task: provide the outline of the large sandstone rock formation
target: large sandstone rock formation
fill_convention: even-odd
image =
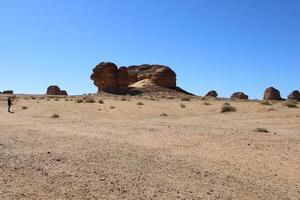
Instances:
[[[65,90],[61,90],[58,86],[55,85],[51,85],[53,86],[49,86],[47,89],[47,93],[45,94],[50,95],[68,95],[66,91]]]
[[[289,96],[288,94],[288,98],[289,100],[293,100],[300,101],[300,92],[297,90],[293,91]]]
[[[218,97],[218,93],[214,90],[212,90],[208,92],[205,96],[206,97],[212,97],[217,98]]]
[[[6,90],[1,93],[3,94],[13,94],[13,90]]]
[[[106,62],[102,62],[95,67],[91,76],[91,78],[94,82],[94,83],[98,88],[98,92],[102,91],[111,93],[122,94],[128,93],[132,85],[136,84],[138,82],[147,80],[149,82],[158,86],[171,89],[176,89],[176,76],[175,72],[168,67],[161,65],[144,65],[124,67],[118,68],[114,63]]]
[[[233,99],[244,99],[248,100],[249,96],[248,98],[248,95],[247,95],[242,92],[236,92],[232,94],[231,97]]]
[[[266,89],[264,93],[264,100],[282,100],[280,93],[281,92],[273,87],[270,87]]]

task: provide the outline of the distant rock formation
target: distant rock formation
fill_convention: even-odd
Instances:
[[[214,90],[210,91],[204,96],[207,97],[212,97],[217,98],[218,97],[218,93]]]
[[[54,85],[49,86],[47,89],[47,93],[45,94],[50,95],[68,95],[66,91],[67,90],[61,90],[58,86]]]
[[[233,99],[243,99],[248,100],[249,96],[248,98],[248,95],[247,95],[242,92],[236,92],[232,94],[231,97]]]
[[[270,87],[266,89],[264,93],[264,100],[282,100],[280,93],[281,92],[273,87]]]
[[[126,67],[122,67],[118,68],[114,63],[108,62],[100,62],[93,70],[91,77],[98,89],[98,92],[104,91],[105,92],[117,94],[123,94],[130,93],[132,86],[130,86],[142,81],[146,81],[157,86],[165,88],[179,90],[176,86],[176,73],[170,68],[166,66],[160,65],[137,65]]]
[[[6,90],[1,93],[3,94],[13,94],[13,90]]]
[[[288,94],[288,98],[289,100],[293,100],[300,101],[300,92],[297,90],[293,91],[289,96]]]

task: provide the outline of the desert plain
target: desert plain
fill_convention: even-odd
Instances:
[[[0,107],[0,200],[35,199],[71,200],[94,199],[196,199],[217,199],[228,200],[232,199],[261,200],[300,200],[300,108],[289,108],[279,101],[264,105],[257,101],[204,100],[199,97],[186,98],[161,96],[140,96],[136,97],[107,95],[92,96],[93,101],[87,103],[85,99],[91,97],[79,96],[62,97],[31,95],[17,95],[13,103],[13,113],[7,113],[6,96],[1,96]],[[220,113],[221,108],[226,101],[236,108],[236,112]],[[83,102],[77,101],[82,98]]]

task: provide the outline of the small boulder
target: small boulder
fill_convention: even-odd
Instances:
[[[288,94],[288,98],[289,100],[293,100],[300,101],[300,92],[297,90],[293,91],[289,96]]]
[[[217,98],[218,97],[218,93],[214,90],[210,91],[204,96],[207,97],[212,97]]]
[[[233,99],[244,99],[248,100],[249,96],[248,98],[248,95],[247,95],[242,92],[236,92],[232,94],[231,97]]]
[[[67,96],[68,94],[66,90],[61,90],[61,91],[60,95],[64,95]]]
[[[264,93],[264,100],[282,100],[280,93],[281,92],[273,87],[270,87],[266,89]]]

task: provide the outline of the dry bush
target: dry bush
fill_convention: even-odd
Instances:
[[[51,118],[59,118],[60,116],[58,114],[54,113],[51,115]]]
[[[65,101],[69,101],[70,100],[66,98]]]
[[[182,100],[180,101],[188,101],[192,100],[188,97],[184,97],[180,99]]]
[[[254,132],[266,133],[270,133],[269,132],[266,128],[257,128],[253,130],[255,131]]]
[[[159,116],[165,117],[169,116],[165,113],[163,113]]]
[[[289,108],[297,108],[298,107],[296,102],[294,101],[289,101],[291,100],[284,102],[283,105]]]
[[[100,100],[99,98],[98,103],[103,104],[104,104],[104,102],[101,98]]]
[[[111,109],[115,109],[115,106],[110,106]]]
[[[168,97],[166,98],[171,100],[176,98],[172,96],[168,96],[170,97]]]
[[[48,98],[47,97],[46,101],[50,101],[52,99]]]
[[[127,101],[128,100],[124,97],[119,100],[123,101]]]
[[[83,99],[76,99],[76,103],[83,103]]]
[[[95,103],[96,102],[94,98],[92,97],[87,97],[85,100],[86,103]]]
[[[54,101],[60,101],[60,99],[59,98],[55,98]]]
[[[235,112],[237,109],[231,105],[229,104],[230,105],[225,104],[227,105],[224,104],[221,109],[221,113],[231,112]]]
[[[271,102],[267,100],[264,100],[260,102],[261,105],[268,106],[272,105],[272,103]]]
[[[181,109],[182,108],[186,108],[186,105],[182,104],[180,104]]]
[[[137,105],[145,105],[141,102],[137,102]]]
[[[206,101],[202,103],[205,105],[212,105],[210,102]]]
[[[23,111],[24,110],[28,109],[28,107],[26,106],[22,106]]]
[[[31,95],[31,99],[34,100],[37,98],[33,96],[32,97]]]

